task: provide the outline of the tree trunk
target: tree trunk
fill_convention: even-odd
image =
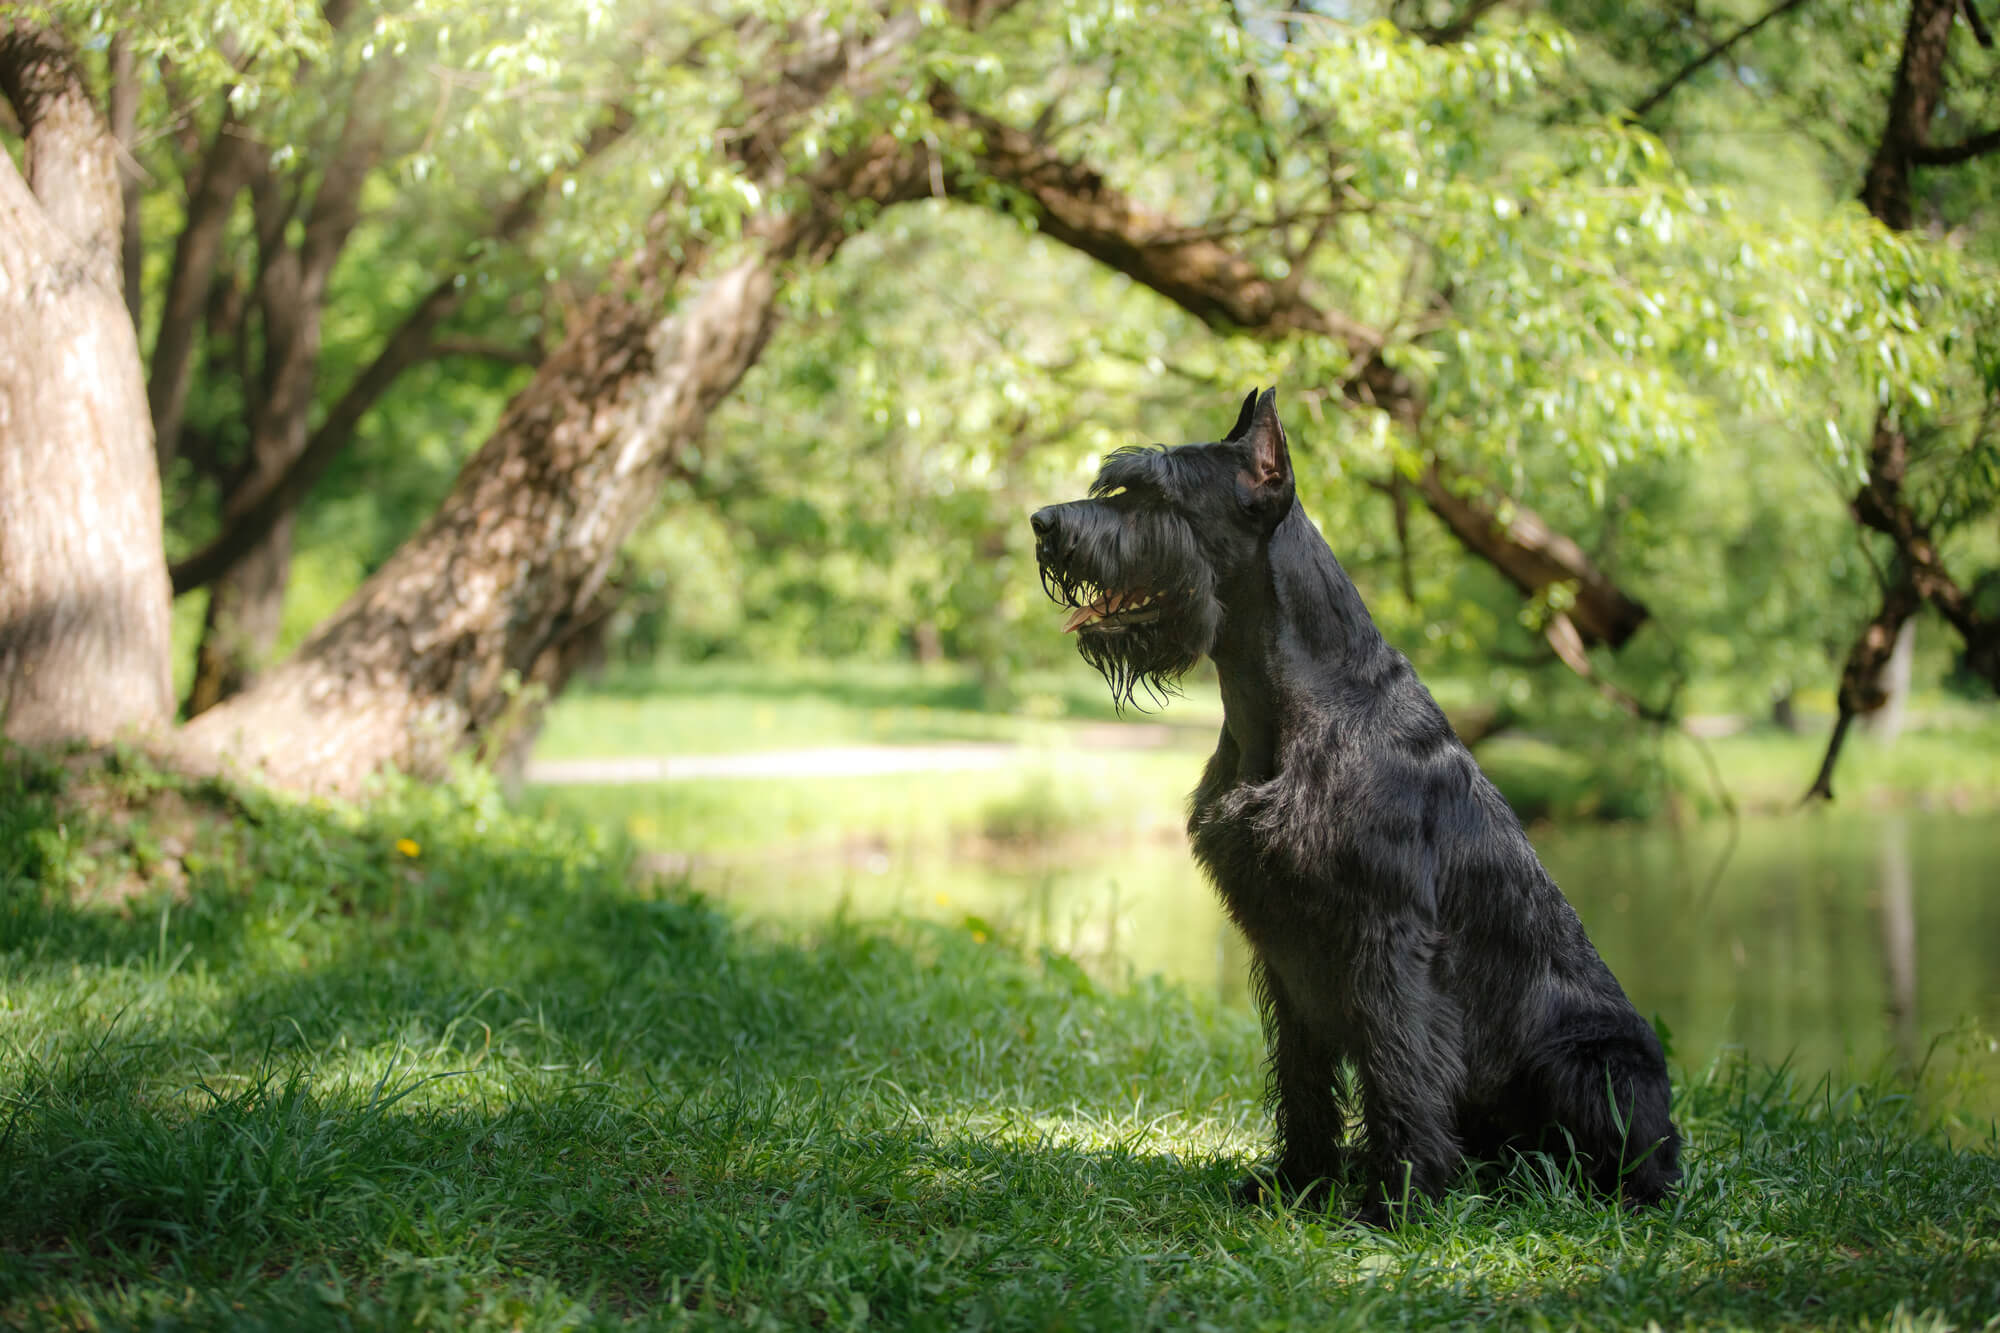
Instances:
[[[518,397],[432,518],[295,655],[254,689],[204,713],[182,732],[197,757],[226,752],[260,765],[270,781],[301,789],[351,790],[384,765],[429,777],[505,715],[544,651],[559,643],[606,578],[619,546],[653,501],[671,460],[762,349],[775,319],[776,264],[761,253],[723,271],[665,320],[613,284],[580,314],[575,331]]]
[[[1803,801],[1833,800],[1831,777],[1853,720],[1880,706],[1879,680],[1899,642],[1904,626],[1927,601],[1964,637],[1967,666],[2000,691],[2000,618],[1985,616],[1949,573],[1928,529],[1903,491],[1910,460],[1910,443],[1892,412],[1879,409],[1871,435],[1866,476],[1850,505],[1857,522],[1890,538],[1896,549],[1896,574],[1881,591],[1880,610],[1851,646],[1842,673],[1838,714],[1820,768]],[[1912,0],[1904,41],[1890,95],[1885,125],[1863,180],[1860,199],[1876,219],[1891,230],[1907,231],[1915,221],[1912,193],[1913,167],[1924,164],[1931,122],[1947,89],[1946,68],[1952,25],[1964,9],[1957,0]],[[1970,159],[1949,156],[1941,164]]]
[[[192,761],[203,764],[228,754],[258,765],[268,779],[293,788],[350,791],[383,766],[434,777],[458,750],[481,743],[517,709],[523,686],[555,670],[544,656],[562,653],[589,619],[620,547],[651,506],[680,453],[698,438],[710,414],[760,355],[777,321],[781,272],[790,261],[823,262],[842,241],[855,198],[885,203],[919,194],[932,175],[927,157],[887,139],[813,177],[801,215],[762,218],[750,253],[704,283],[665,319],[656,313],[674,276],[654,250],[628,281],[613,280],[579,316],[573,332],[516,399],[433,517],[294,656],[247,693],[210,710],[182,731]]]
[[[17,21],[0,28],[0,85],[27,132],[26,181],[0,150],[0,734],[26,743],[109,738],[124,730],[162,725],[171,717],[167,591],[159,488],[137,342],[121,288],[122,210],[112,134],[90,101],[71,55],[55,38]]]
[[[306,450],[322,345],[322,322],[328,282],[358,215],[363,183],[379,157],[386,129],[368,103],[368,80],[357,79],[352,92],[356,105],[308,206],[264,167],[250,178],[260,261],[255,294],[262,338],[262,372],[250,397],[251,467],[222,506],[225,528],[238,520],[258,496],[274,488]],[[197,658],[197,676],[188,702],[191,716],[247,687],[275,649],[291,561],[295,510],[287,509],[214,584]]]
[[[273,654],[281,626],[293,546],[296,513],[287,512],[279,518],[263,537],[224,574],[212,583],[196,658],[196,667],[185,710],[190,719],[250,687]]]
[[[1865,716],[1864,725],[1868,734],[1881,746],[1892,745],[1899,737],[1904,725],[1909,693],[1912,683],[1916,618],[1903,621],[1896,637],[1889,658],[1877,675],[1873,688],[1881,700],[1880,707]]]

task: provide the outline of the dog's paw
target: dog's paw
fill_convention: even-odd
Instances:
[[[1268,1168],[1254,1168],[1232,1186],[1230,1191],[1232,1202],[1239,1206],[1250,1207],[1266,1206],[1280,1202],[1284,1195],[1276,1175]]]
[[[1373,1229],[1386,1231],[1395,1229],[1401,1220],[1402,1211],[1385,1202],[1379,1201],[1348,1210],[1346,1215],[1350,1222]]]
[[[1292,1207],[1329,1209],[1335,1201],[1334,1181],[1325,1176],[1307,1176],[1303,1185],[1296,1183],[1300,1177],[1270,1165],[1261,1165],[1254,1168],[1231,1188],[1232,1198],[1237,1204],[1245,1206],[1263,1206],[1288,1205]]]

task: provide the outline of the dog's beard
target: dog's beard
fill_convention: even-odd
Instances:
[[[1170,625],[1159,624],[1126,628],[1087,628],[1079,632],[1078,650],[1081,657],[1105,678],[1118,712],[1130,705],[1143,712],[1164,705],[1168,699],[1180,693],[1178,681],[1199,660],[1199,653],[1191,651],[1172,634]],[[1143,703],[1137,696],[1142,689],[1147,699]]]
[[[1040,572],[1044,589],[1052,600],[1071,609],[1063,629],[1077,633],[1079,655],[1105,678],[1119,712],[1130,706],[1147,712],[1179,693],[1178,680],[1198,662],[1213,632],[1202,612],[1207,600],[1193,588],[1168,593],[1147,588],[1109,588],[1093,580],[1044,566]]]

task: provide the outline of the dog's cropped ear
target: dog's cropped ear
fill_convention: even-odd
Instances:
[[[1235,440],[1248,446],[1249,460],[1242,479],[1259,502],[1272,502],[1288,507],[1293,491],[1293,478],[1285,432],[1277,414],[1274,388],[1253,396],[1253,402],[1245,404],[1245,422],[1241,423]]]
[[[1246,396],[1235,424],[1222,438],[1224,442],[1232,442],[1240,440],[1251,425],[1261,390],[1254,389]]]

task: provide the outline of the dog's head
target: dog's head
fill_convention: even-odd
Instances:
[[[1294,485],[1284,430],[1276,414],[1274,389],[1248,395],[1234,427],[1222,441],[1173,447],[1119,449],[1106,458],[1085,499],[1045,507],[1031,516],[1042,583],[1050,598],[1071,609],[1063,629],[1077,634],[1080,655],[1106,677],[1118,704],[1128,703],[1142,684],[1157,700],[1212,646],[1243,577],[1261,558],[1265,539],[1294,505]]]

